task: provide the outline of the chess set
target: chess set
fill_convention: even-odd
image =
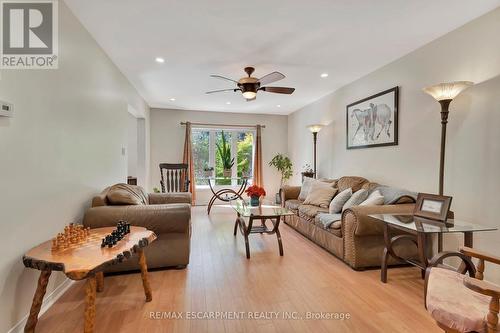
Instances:
[[[102,248],[106,247],[110,248],[116,245],[118,241],[120,241],[125,235],[130,233],[130,223],[120,220],[117,224],[117,225],[116,229],[112,231],[112,233],[105,236],[102,240],[101,246]]]
[[[86,228],[79,224],[70,223],[69,225],[64,227],[64,232],[58,233],[56,237],[52,239],[52,244],[51,251],[59,251],[64,250],[70,247],[75,244],[83,243],[89,239],[90,233],[90,228],[88,227]]]

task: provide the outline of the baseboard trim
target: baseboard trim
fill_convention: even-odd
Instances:
[[[44,298],[41,309],[40,310],[39,317],[43,315],[66,291],[73,285],[74,281],[67,278],[67,279],[58,286],[49,294]],[[29,314],[28,312],[19,322],[10,329],[7,333],[22,333],[26,324]]]

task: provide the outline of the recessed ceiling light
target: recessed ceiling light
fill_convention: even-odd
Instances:
[[[322,78],[325,78],[329,76],[329,74],[327,73],[323,73],[319,76]]]
[[[275,106],[279,107],[277,108],[280,108],[282,106],[279,104]]]
[[[158,57],[154,60],[159,63],[164,63],[165,61],[165,59],[160,57]]]
[[[177,99],[173,98],[168,99],[171,101],[175,101]]]
[[[232,103],[229,101],[225,103],[228,105],[230,105]]]

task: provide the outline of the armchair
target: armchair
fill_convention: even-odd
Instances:
[[[83,220],[83,225],[92,228],[115,226],[118,220],[126,220],[133,225],[145,227],[155,232],[158,239],[145,249],[149,268],[174,267],[184,268],[189,262],[191,227],[191,193],[155,193],[145,194],[141,188],[135,187],[144,194],[144,204],[114,205],[108,200],[109,187],[93,198],[91,208],[86,211]],[[134,270],[139,268],[138,261],[134,258],[119,265],[112,266],[105,272]]]
[[[476,332],[499,333],[500,329],[498,317],[499,309],[500,286],[483,280],[485,261],[500,265],[500,258],[468,247],[462,247],[459,252],[443,252],[436,255],[431,261],[426,271],[425,288],[425,305],[427,310],[445,332],[453,333],[460,332]],[[443,259],[452,257],[460,258],[462,263],[457,271],[443,265]],[[471,257],[478,259],[477,267],[473,264]],[[469,276],[464,275],[468,272]]]

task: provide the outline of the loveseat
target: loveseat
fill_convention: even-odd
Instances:
[[[148,268],[178,267],[183,268],[189,264],[191,228],[191,193],[145,193],[141,187],[124,184],[118,184],[107,188],[93,198],[91,208],[85,213],[83,221],[84,226],[94,228],[116,226],[118,220],[124,220],[135,226],[144,227],[156,233],[157,239],[145,249]],[[137,257],[133,256],[130,260],[125,261],[119,265],[110,266],[105,272],[126,271],[139,269]]]
[[[370,267],[380,267],[384,246],[383,223],[367,216],[371,214],[394,213],[411,213],[414,208],[414,197],[410,195],[402,195],[389,204],[378,205],[356,206],[346,209],[341,213],[341,217],[326,228],[319,220],[320,214],[327,214],[329,209],[306,204],[298,198],[302,186],[284,186],[281,190],[281,201],[283,206],[293,211],[295,215],[285,217],[284,222],[315,243],[345,262],[354,269],[359,270]],[[382,188],[388,188],[361,177],[347,176],[336,179],[322,179],[321,181],[329,183],[334,187],[338,188],[338,193],[351,188],[353,193],[363,188],[370,192]],[[400,241],[394,247],[396,253],[403,257],[418,257],[416,247],[412,242]],[[395,260],[391,257],[388,264],[398,264]],[[393,231],[393,236],[402,232]]]

